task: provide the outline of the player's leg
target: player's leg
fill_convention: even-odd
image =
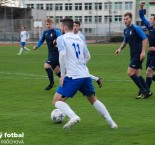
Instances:
[[[152,83],[153,70],[151,68],[153,67],[151,61],[152,61],[151,58],[151,53],[152,52],[148,51],[147,56],[146,69],[146,83],[149,89],[150,89],[150,87]],[[155,63],[154,61],[153,63]]]
[[[147,64],[146,67],[147,67],[146,74],[146,83],[149,88],[150,88],[152,83],[153,77],[153,72],[155,69],[155,52],[148,52]]]
[[[142,98],[145,99],[143,98],[147,98],[153,95],[152,94],[152,93],[146,84],[145,80],[144,79],[140,74],[141,69],[136,69],[134,75],[131,76],[131,77],[139,89],[140,90],[138,96],[136,96],[136,99]]]
[[[30,49],[26,47],[26,43],[24,47],[24,48],[26,51],[30,51]]]
[[[145,88],[143,87],[139,78],[140,77],[136,75],[135,72],[136,70],[134,68],[128,67],[128,72],[127,70],[128,75],[133,81],[139,89],[141,93],[140,95],[143,94],[147,93],[146,92]],[[141,96],[137,96],[136,98],[139,99],[137,98],[141,98]]]
[[[16,55],[21,55],[23,51],[25,44],[25,42],[22,42],[20,43],[21,47],[18,54]]]
[[[147,63],[146,78],[146,84],[149,89],[149,91],[152,83],[153,77],[153,72],[155,68],[155,53],[153,52],[149,52],[148,55],[149,53]],[[149,92],[149,93],[143,97],[145,99],[153,95],[154,94],[150,91]]]
[[[51,65],[49,64],[50,62],[48,59],[47,61],[44,65],[44,67],[50,82],[49,84],[45,89],[45,90],[49,90],[54,87],[54,83],[53,70],[51,69]]]
[[[65,129],[67,128],[71,128],[74,124],[79,123],[80,119],[70,107],[65,101],[67,98],[66,96],[66,98],[62,98],[62,95],[58,93],[57,92],[54,96],[53,101],[54,106],[58,109],[60,110],[70,119],[69,122],[66,123],[63,128]]]
[[[140,81],[142,85],[145,90],[145,93],[141,93],[135,98],[138,99],[142,97],[144,99],[149,97],[152,96],[152,92],[151,92],[149,87],[147,85],[144,79],[141,75],[141,67],[140,69],[136,69],[135,72],[135,73],[139,78]],[[141,91],[140,90],[140,92],[141,92]]]
[[[103,81],[102,78],[98,77],[95,76],[90,74],[91,79],[96,81],[99,87],[101,88],[102,86]]]
[[[51,54],[48,56],[48,60],[46,61],[47,67],[45,67],[45,69],[48,75],[49,81],[50,79],[50,84],[44,89],[49,90],[55,86],[54,83],[53,70],[55,70],[55,72],[56,72],[58,76],[60,76],[59,67],[56,66],[59,66],[59,60],[58,62],[59,58],[58,59],[59,55],[58,53],[56,54]]]
[[[146,71],[146,83],[148,87],[149,89],[152,83],[153,70],[149,67],[148,67]]]
[[[118,128],[117,124],[114,122],[108,111],[103,103],[96,98],[97,97],[93,95],[88,97],[87,97],[90,102],[94,107],[103,117],[103,119],[104,117],[106,121],[107,121],[111,128]]]
[[[141,75],[141,69],[136,69],[135,72],[136,75],[138,76],[141,83],[143,87],[146,91],[147,92],[149,92],[150,91],[147,85],[146,84],[145,80],[144,79]]]
[[[70,120],[65,124],[63,128],[66,129],[66,128],[70,128],[77,123],[81,122],[80,121],[79,115],[78,117],[75,112],[70,108],[68,104],[64,102],[68,97],[73,97],[78,90],[80,85],[81,85],[81,80],[79,79],[74,79],[66,77],[64,79],[63,87],[59,86],[56,93],[53,98],[53,103],[55,106],[57,108],[62,111],[65,115],[69,117]]]
[[[95,93],[94,86],[93,86],[91,78],[85,78],[85,81],[83,85],[80,89],[80,90],[83,94],[83,95],[87,96],[87,97],[90,102],[95,108],[106,120],[112,129],[113,128],[117,128],[117,125],[116,124],[111,117],[108,111],[102,102],[97,99],[95,95]]]
[[[152,95],[151,91],[149,89],[146,84],[145,80],[144,79],[141,75],[140,73],[142,68],[142,65],[143,61],[141,61],[139,57],[135,56],[134,56],[130,62],[129,68],[128,70],[128,74],[135,83],[139,89],[140,90],[138,96],[136,96],[136,99],[142,98],[146,98],[144,97],[147,96]],[[131,74],[135,73],[134,74],[134,75]]]
[[[145,91],[145,90],[142,85],[140,80],[139,79],[139,75],[138,77],[135,73],[135,69],[134,69],[130,67],[129,66],[127,71],[128,75],[133,81],[142,93],[146,92]]]
[[[146,68],[148,68],[149,67],[152,68],[153,71],[155,70],[155,51],[151,52],[150,51],[148,53],[147,61],[148,62]],[[152,81],[155,81],[155,74],[152,73]],[[149,62],[148,61],[149,61]]]
[[[65,103],[65,99],[66,101],[67,97],[62,97],[62,95],[56,92],[53,98],[53,102],[52,100],[53,105],[64,113],[65,113],[65,116],[66,114],[69,118],[73,118],[71,117],[75,116],[75,114],[71,109],[67,103]]]
[[[56,54],[52,56],[53,60],[52,58],[52,68],[55,74],[60,78],[61,74],[60,72],[59,59],[59,54]]]

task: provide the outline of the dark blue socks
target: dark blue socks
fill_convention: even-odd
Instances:
[[[146,91],[149,92],[149,88],[146,83],[143,77],[141,76],[139,76],[139,80],[140,80],[143,87],[143,89],[144,87]]]
[[[50,84],[54,84],[53,73],[52,69],[51,68],[47,68],[44,70],[46,70],[50,83]]]
[[[149,90],[152,83],[152,77],[146,77],[146,85],[148,86]]]
[[[145,93],[146,91],[143,86],[141,82],[139,77],[136,75],[134,74],[131,76],[130,77],[134,82],[137,86],[141,92],[141,93]],[[145,81],[144,80],[144,82],[145,82]]]

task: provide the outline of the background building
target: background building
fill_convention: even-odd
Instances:
[[[122,22],[122,17],[125,12],[129,11],[133,13],[134,14],[136,6],[135,0],[120,0],[118,3],[118,0],[92,0],[91,2],[88,0],[79,1],[75,0],[37,0],[39,1],[32,0],[28,0],[24,2],[24,7],[35,9],[38,9],[47,10],[47,16],[49,16],[54,19],[57,27],[61,19],[68,17],[74,19],[72,20],[77,20],[81,22],[81,30],[87,37],[91,37],[90,40],[93,36],[95,41],[103,41],[109,39],[110,39],[111,36],[116,35],[122,35],[122,31],[124,27],[123,23]],[[39,19],[36,17],[34,17],[35,20]],[[135,15],[133,20],[135,23]]]
[[[21,29],[21,25],[22,26],[26,25],[30,30],[31,28],[31,9],[24,8],[10,7],[4,6],[0,6],[0,41],[16,41],[19,37],[19,33]]]
[[[25,26],[27,31],[29,32],[31,36],[31,40],[35,40],[32,38],[34,38],[38,39],[40,34],[39,35],[39,30],[38,26],[34,26],[35,22],[34,21],[33,16],[40,15],[38,21],[39,21],[43,20],[46,16],[46,11],[44,10],[39,10],[27,8],[11,7],[4,6],[0,6],[0,41],[10,41],[14,42],[15,41],[19,41],[19,37],[22,25],[23,26]]]
[[[81,22],[81,31],[86,35],[87,39],[96,42],[100,42],[110,40],[114,36],[122,36],[123,28],[124,30],[123,17],[124,13],[129,12],[133,13],[133,22],[141,26],[142,24],[138,14],[139,7],[139,3],[144,0],[119,0],[121,1],[115,0],[91,0],[91,2],[88,0],[16,0],[16,6],[21,8],[22,7],[24,11],[30,11],[31,13],[24,13],[20,12],[21,16],[14,19],[24,19],[25,23],[24,24],[27,25],[32,37],[38,39],[44,29],[46,29],[45,22],[45,18],[50,17],[55,20],[55,26],[58,27],[61,19],[68,17]],[[149,18],[150,14],[155,13],[155,0],[146,0],[146,17]],[[31,26],[26,24],[31,22]],[[19,23],[20,27],[24,23]],[[25,15],[30,17],[26,19]],[[4,31],[6,28],[1,27]],[[0,23],[2,26],[2,21]]]

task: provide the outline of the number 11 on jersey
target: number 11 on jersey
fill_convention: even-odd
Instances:
[[[77,59],[78,58],[79,60],[80,50],[79,44],[77,44],[73,43],[72,46],[74,47]]]

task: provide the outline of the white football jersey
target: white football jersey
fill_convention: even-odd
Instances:
[[[57,39],[58,49],[59,51],[64,50],[65,50],[66,54],[66,63],[65,67],[66,71],[66,76],[71,77],[74,79],[79,78],[81,78],[90,77],[88,68],[87,67],[85,62],[84,55],[85,53],[89,53],[87,48],[84,42],[77,34],[73,34],[72,32],[69,32],[65,34],[58,37]]]
[[[21,31],[20,35],[21,39],[21,42],[26,42],[26,38],[27,40],[30,36],[28,32],[26,31]]]
[[[86,45],[86,38],[85,37],[81,32],[80,30],[77,34],[78,36],[79,34],[79,36],[85,43]]]

